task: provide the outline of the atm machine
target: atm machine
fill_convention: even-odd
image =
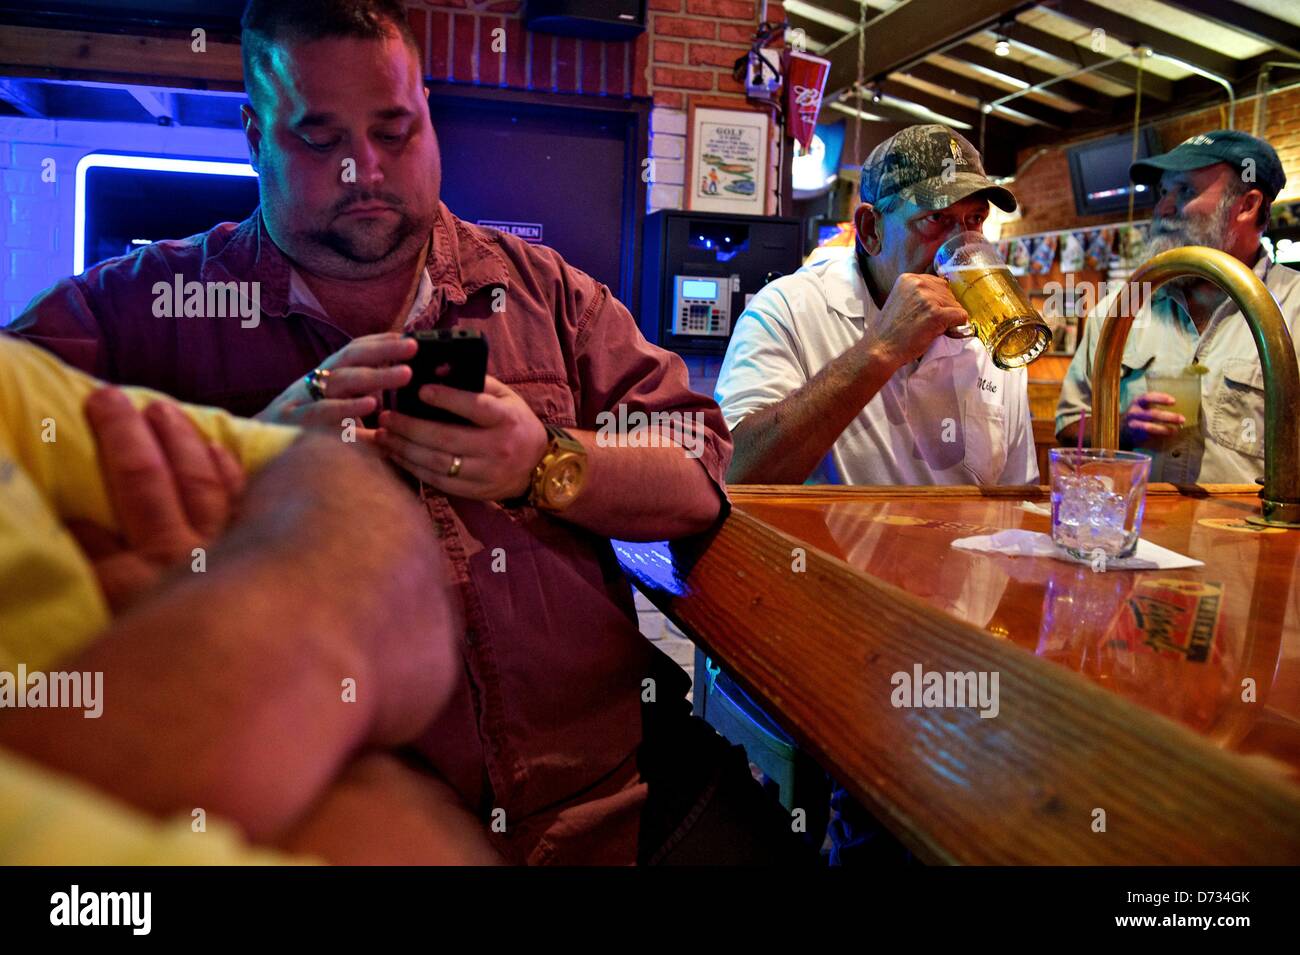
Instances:
[[[796,271],[801,263],[801,227],[799,219],[666,210],[649,215],[645,220],[640,327],[647,340],[682,354],[722,356],[725,352],[735,323],[753,295],[774,278]]]

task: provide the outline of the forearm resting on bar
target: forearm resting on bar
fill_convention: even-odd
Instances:
[[[863,340],[826,366],[808,382],[782,400],[748,416],[733,429],[735,453],[727,475],[728,484],[801,484],[807,479],[844,430],[889,379],[898,365]]]
[[[599,535],[634,541],[673,539],[705,531],[719,517],[723,498],[698,457],[692,457],[683,446],[647,447],[602,446],[595,432],[570,430],[570,434],[585,446],[589,471],[583,491],[559,516]]]
[[[179,572],[119,620],[82,654],[61,664],[61,669],[104,673],[102,717],[90,720],[74,709],[10,710],[0,720],[0,744],[88,781],[134,805],[161,815],[203,809],[239,823],[253,839],[272,836],[297,818],[362,743],[402,743],[428,724],[448,695],[456,669],[451,633],[457,614],[449,606],[437,545],[419,509],[376,459],[329,439],[308,438],[291,447],[251,482],[235,525],[209,552],[205,574]],[[345,701],[344,680],[355,680],[355,702]],[[398,638],[423,630],[423,638],[396,645]],[[393,663],[405,653],[406,672]]]

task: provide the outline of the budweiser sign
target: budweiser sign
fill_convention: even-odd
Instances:
[[[831,65],[829,60],[795,50],[786,50],[786,111],[788,128],[791,135],[804,149],[808,149],[812,142],[818,117],[822,104],[822,98]]]

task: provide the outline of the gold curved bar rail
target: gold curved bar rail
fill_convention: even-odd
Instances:
[[[1261,515],[1248,518],[1254,523],[1300,529],[1300,371],[1291,337],[1276,301],[1250,268],[1226,252],[1204,247],[1185,247],[1161,253],[1140,266],[1131,276],[1128,315],[1107,316],[1099,337],[1092,384],[1094,404],[1092,446],[1118,450],[1120,426],[1119,383],[1122,354],[1134,317],[1144,303],[1138,300],[1143,289],[1153,290],[1173,279],[1191,275],[1210,281],[1224,291],[1237,305],[1249,325],[1260,356],[1265,388],[1265,457]]]

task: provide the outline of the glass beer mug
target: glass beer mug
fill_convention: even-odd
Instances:
[[[960,233],[940,247],[934,259],[935,272],[948,282],[956,299],[972,318],[969,327],[989,351],[996,366],[1003,369],[1019,368],[1035,360],[1046,350],[1051,340],[1050,327],[1032,306],[1017,280],[981,232]]]

